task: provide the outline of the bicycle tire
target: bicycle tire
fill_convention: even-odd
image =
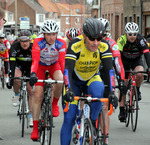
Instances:
[[[133,89],[132,101],[131,112],[131,121],[132,129],[135,133],[136,127],[137,129],[138,115],[138,108],[139,110],[138,105],[138,98],[137,91],[135,86],[134,85],[132,89]]]
[[[3,90],[5,87],[5,78],[4,71],[4,67],[1,67],[1,74],[2,72],[1,76],[2,86]]]
[[[82,145],[93,145],[94,143],[94,142],[93,127],[90,119],[89,118],[85,118],[84,121],[84,126],[83,139],[81,139],[82,143]]]
[[[53,122],[53,118],[52,107],[52,103],[50,98],[49,103],[49,107],[47,108],[49,112],[48,113],[48,117],[49,127],[48,125],[49,129],[49,145],[51,145],[52,134]]]
[[[104,108],[102,107],[101,111],[98,117],[97,130],[97,139],[95,145],[105,145],[105,137],[106,139],[105,132],[105,117]],[[102,121],[102,127],[101,129],[100,121]]]
[[[23,91],[23,96],[22,100],[23,98],[22,103],[22,132],[21,136],[24,137],[24,128],[25,124],[24,126],[25,122],[25,97],[26,93],[27,92]]]
[[[131,111],[130,106],[130,101],[131,89],[130,91],[131,86],[127,91],[126,96],[125,109],[126,118],[125,122],[125,126],[128,127],[129,126],[130,118]]]
[[[76,145],[78,143],[79,139],[79,132],[77,127],[78,127],[77,123],[75,123],[72,129],[72,133],[70,145]]]
[[[42,145],[44,145],[45,137],[45,130],[44,132],[45,128],[45,122],[44,124],[45,120],[45,112],[44,114],[45,110],[45,105],[43,101],[41,105],[41,110],[39,122],[39,129],[40,143]]]

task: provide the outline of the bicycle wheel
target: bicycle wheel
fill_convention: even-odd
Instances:
[[[22,100],[23,98],[22,103],[22,118],[21,116],[22,122],[22,132],[21,136],[24,137],[24,131],[25,117],[25,97],[26,93],[27,92],[23,91],[23,96]]]
[[[105,133],[105,117],[104,108],[102,107],[101,111],[98,117],[97,128],[97,139],[95,143],[95,145],[105,145],[105,136],[106,138]]]
[[[137,126],[138,116],[138,108],[139,110],[138,105],[138,98],[137,91],[135,86],[132,87],[133,91],[132,100],[131,113],[131,120],[132,130],[135,131]]]
[[[48,118],[47,123],[48,121],[47,125],[48,123],[48,134],[49,138],[48,141],[49,145],[51,145],[52,134],[53,122],[53,118],[52,107],[52,103],[50,98],[49,103],[49,105],[47,109],[48,111]]]
[[[43,102],[42,101],[41,110],[39,122],[39,129],[40,143],[42,145],[44,145],[45,137],[45,103]]]
[[[4,90],[5,86],[5,78],[4,71],[4,67],[1,67],[1,77],[2,87]]]
[[[89,118],[85,118],[84,123],[84,127],[83,138],[80,140],[82,141],[82,145],[93,145],[94,143],[93,128],[91,121]]]
[[[75,125],[73,127],[72,131],[72,135],[70,145],[76,145],[78,143],[79,139],[79,132],[77,123],[75,123]]]
[[[128,89],[126,95],[125,109],[126,119],[125,123],[126,127],[128,127],[130,120],[130,115],[131,111],[130,106],[130,99],[131,91],[132,90]]]

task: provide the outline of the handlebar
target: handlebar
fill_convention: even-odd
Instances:
[[[44,82],[49,83],[63,83],[63,81],[56,80],[48,79],[46,80],[38,80],[38,82],[43,82],[46,83]]]
[[[105,102],[109,102],[109,99],[107,98],[93,98],[90,96],[86,97],[74,96],[74,100],[83,100],[83,101],[87,100],[89,102],[96,101]],[[110,109],[108,113],[109,117],[113,112],[113,106],[114,105],[110,104]],[[64,107],[64,112],[67,112],[69,109],[69,104],[71,103],[67,102],[65,109]]]

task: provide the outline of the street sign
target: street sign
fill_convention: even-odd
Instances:
[[[21,17],[20,20],[20,29],[30,29],[30,18],[28,17]]]

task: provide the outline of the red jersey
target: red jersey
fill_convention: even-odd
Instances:
[[[57,38],[54,44],[50,45],[47,43],[46,42],[45,38],[44,40],[44,35],[42,34],[34,40],[32,50],[32,61],[31,72],[35,72],[36,74],[39,64],[40,64],[44,66],[49,66],[55,64],[57,62],[59,62],[61,69],[62,73],[64,72],[65,62],[65,56],[67,48],[66,43],[62,38]]]

